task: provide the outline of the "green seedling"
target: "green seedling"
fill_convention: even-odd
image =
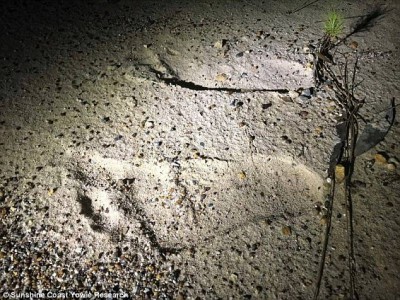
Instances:
[[[343,29],[343,18],[341,14],[334,10],[333,10],[328,13],[327,18],[324,24],[324,28],[325,34],[331,38],[332,38],[336,37],[342,33]]]

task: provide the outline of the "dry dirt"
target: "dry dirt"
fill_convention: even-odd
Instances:
[[[10,292],[119,292],[135,299],[310,299],[314,293],[325,230],[325,205],[329,164],[333,148],[339,140],[335,127],[342,113],[329,87],[325,86],[311,95],[314,85],[309,49],[322,37],[323,20],[333,4],[328,1],[289,1],[58,1],[22,1],[2,1],[0,8],[0,212],[1,216],[0,291],[4,297]],[[360,299],[400,299],[399,207],[400,183],[399,124],[396,120],[384,141],[357,158],[353,181],[356,270],[356,290]],[[365,99],[360,126],[382,122],[391,100],[399,100],[399,1],[389,0],[376,5],[375,1],[337,1],[333,6],[346,17],[344,34],[348,33],[355,22],[378,6],[383,13],[366,31],[353,35],[338,50],[337,57],[344,52],[359,56],[357,97]],[[319,299],[347,299],[349,291],[346,221],[346,212],[339,184],[333,212],[332,231]],[[375,160],[379,152],[390,162]]]

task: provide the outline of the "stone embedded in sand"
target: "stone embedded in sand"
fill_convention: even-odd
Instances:
[[[146,128],[150,128],[151,129],[155,127],[154,122],[149,120],[146,120],[144,124],[145,129]]]
[[[385,156],[383,154],[379,153],[378,153],[376,154],[375,154],[374,158],[376,163],[380,164],[382,165],[387,164],[387,160]]]
[[[269,108],[273,105],[272,104],[271,102],[267,103],[262,104],[262,109],[264,110]]]
[[[390,171],[395,171],[396,169],[396,165],[393,163],[388,163],[386,166],[386,168]]]
[[[281,96],[280,98],[285,102],[293,102],[292,98],[289,96]]]
[[[218,49],[221,49],[226,45],[227,41],[228,40],[221,39],[223,40],[219,40],[215,42],[214,47]]]
[[[241,180],[247,179],[246,178],[247,176],[245,172],[243,171],[241,171],[238,175]]]
[[[352,41],[348,44],[350,45],[348,46],[354,50],[358,48],[358,43],[356,41]]]
[[[312,213],[313,213],[314,216],[318,216],[321,215],[322,211],[322,207],[320,206],[315,206]]]
[[[233,283],[236,283],[238,279],[238,275],[234,273],[232,273],[229,277],[229,281]]]
[[[337,183],[341,183],[345,179],[346,173],[345,175],[346,171],[344,166],[340,164],[337,164],[335,168],[335,178]]]
[[[336,110],[336,106],[332,105],[333,106],[328,106],[327,108],[328,112],[334,112]]]
[[[302,112],[301,110],[299,114],[302,119],[306,119],[309,114],[309,112],[303,110]]]
[[[176,300],[184,300],[185,299],[183,295],[180,293],[179,293],[176,298]]]
[[[51,188],[49,189],[48,190],[48,196],[52,196],[55,192],[57,190],[55,188]]]
[[[300,94],[298,92],[294,91],[289,91],[288,95],[289,95],[290,98],[294,99],[298,97],[299,97]]]
[[[328,217],[329,216],[325,215],[321,217],[320,222],[321,225],[326,225],[328,221]]]
[[[223,82],[227,80],[228,78],[228,76],[224,73],[219,73],[221,74],[217,74],[216,79],[215,77],[216,81],[221,82]]]
[[[314,131],[315,135],[320,135],[322,133],[323,129],[323,127],[321,126],[317,126]]]
[[[392,157],[390,158],[388,158],[387,161],[386,168],[390,171],[394,171],[396,170],[398,165],[399,165],[399,162],[396,158]]]
[[[7,209],[5,207],[1,207],[3,208],[0,208],[0,218],[4,218],[7,214]]]
[[[311,52],[311,50],[309,46],[304,46],[303,49],[303,53],[307,54]]]
[[[285,236],[290,236],[292,233],[291,227],[289,226],[284,226],[282,229],[282,234]]]
[[[324,190],[327,192],[329,192],[332,186],[332,180],[329,176],[323,183]]]

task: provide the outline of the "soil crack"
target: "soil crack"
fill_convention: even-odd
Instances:
[[[154,73],[160,81],[162,81],[169,85],[179,86],[183,88],[188,89],[195,91],[214,91],[234,93],[241,93],[264,92],[276,92],[280,94],[286,94],[290,91],[286,89],[249,89],[237,88],[215,87],[208,87],[200,85],[195,83],[182,80],[176,77],[165,77],[167,75],[152,68],[149,70]]]

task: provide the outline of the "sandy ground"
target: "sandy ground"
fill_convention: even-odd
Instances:
[[[305,4],[301,1],[98,1],[2,1],[0,8],[0,135],[1,293],[54,291],[124,293],[133,299],[311,299],[314,292],[325,229],[324,205],[327,192],[327,172],[334,145],[338,142],[335,127],[342,113],[327,86],[310,96],[309,90],[314,84],[309,49],[322,35],[322,22],[332,5],[331,1],[315,1],[298,11]],[[399,209],[400,181],[399,125],[396,121],[384,141],[357,158],[353,182],[356,270],[356,289],[360,299],[400,299]],[[381,3],[384,13],[367,31],[354,35],[338,51],[360,55],[357,96],[365,99],[362,126],[383,121],[391,99],[399,100],[399,1],[389,0]],[[332,232],[321,290],[320,299],[347,299],[349,294],[347,245],[344,202],[339,198],[334,204]],[[357,20],[374,8],[375,1],[340,1],[334,6],[345,15],[346,34]],[[379,152],[389,161],[375,160]],[[357,41],[357,50],[347,46]]]

